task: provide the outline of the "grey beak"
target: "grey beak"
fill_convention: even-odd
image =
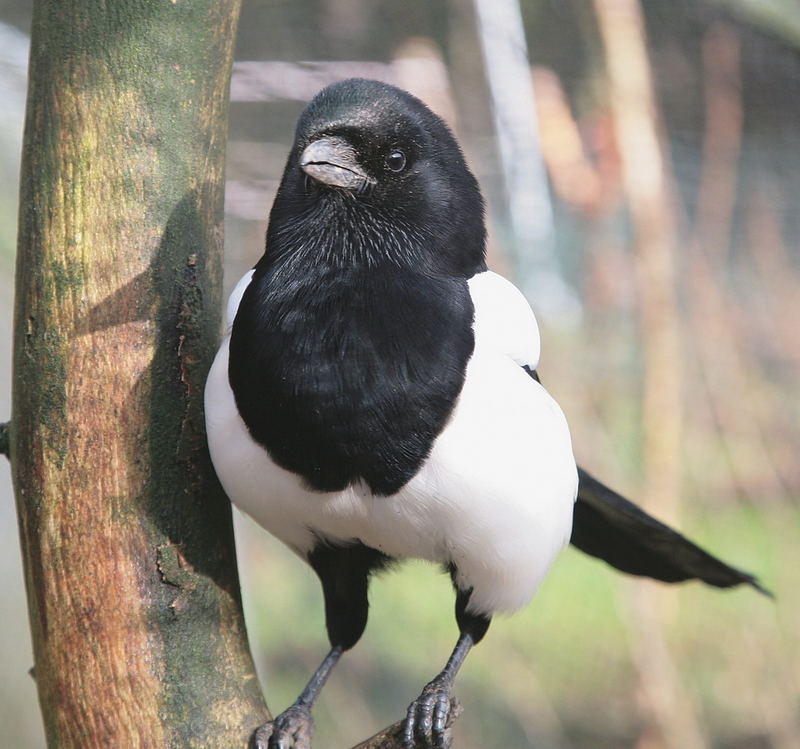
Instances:
[[[331,136],[315,140],[305,148],[300,157],[299,163],[304,172],[317,181],[332,186],[355,190],[360,189],[373,181],[359,164],[355,150],[349,143],[342,138]]]

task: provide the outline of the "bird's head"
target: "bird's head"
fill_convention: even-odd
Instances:
[[[299,119],[293,144],[270,219],[266,254],[298,251],[323,254],[338,263],[365,262],[378,265],[386,262],[449,275],[470,276],[484,265],[485,234],[482,198],[476,181],[465,162],[461,149],[446,124],[418,99],[395,87],[372,80],[351,79],[326,87],[310,103]]]

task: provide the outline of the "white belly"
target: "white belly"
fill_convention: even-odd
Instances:
[[[529,601],[559,550],[568,542],[572,523],[572,509],[577,489],[577,475],[567,426],[561,410],[545,390],[510,359],[478,345],[469,364],[464,388],[448,425],[434,443],[431,454],[418,473],[396,495],[376,497],[362,484],[340,492],[322,493],[306,490],[300,477],[275,465],[265,450],[252,440],[238,412],[227,380],[228,344],[225,340],[213,364],[206,389],[206,416],[211,454],[221,482],[233,503],[302,556],[321,538],[336,542],[356,540],[396,558],[413,557],[457,566],[459,587],[473,590],[469,607],[475,613],[517,610]]]

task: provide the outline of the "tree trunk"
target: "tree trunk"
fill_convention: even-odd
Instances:
[[[202,418],[202,386],[218,338],[221,282],[223,179],[228,84],[239,0],[119,0],[109,3],[87,0],[39,0],[34,7],[29,94],[23,156],[15,322],[14,385],[10,448],[19,515],[39,694],[49,747],[241,747],[266,714],[245,637],[228,503],[215,479],[207,453]]]

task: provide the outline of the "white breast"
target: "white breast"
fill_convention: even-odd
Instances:
[[[306,490],[299,477],[275,465],[265,450],[252,440],[237,411],[227,378],[228,340],[224,340],[209,375],[206,391],[206,417],[211,455],[223,486],[234,504],[303,556],[320,536],[339,541],[358,540],[395,557],[415,557],[457,565],[459,586],[473,589],[469,609],[483,613],[514,610],[528,603],[558,551],[568,542],[578,479],[567,426],[561,410],[543,388],[525,373],[520,364],[535,366],[539,351],[538,327],[526,301],[511,284],[495,274],[483,273],[469,281],[476,310],[475,322],[476,348],[468,367],[464,388],[447,427],[436,440],[428,460],[410,482],[392,497],[375,497],[361,484],[341,492],[319,493]]]

